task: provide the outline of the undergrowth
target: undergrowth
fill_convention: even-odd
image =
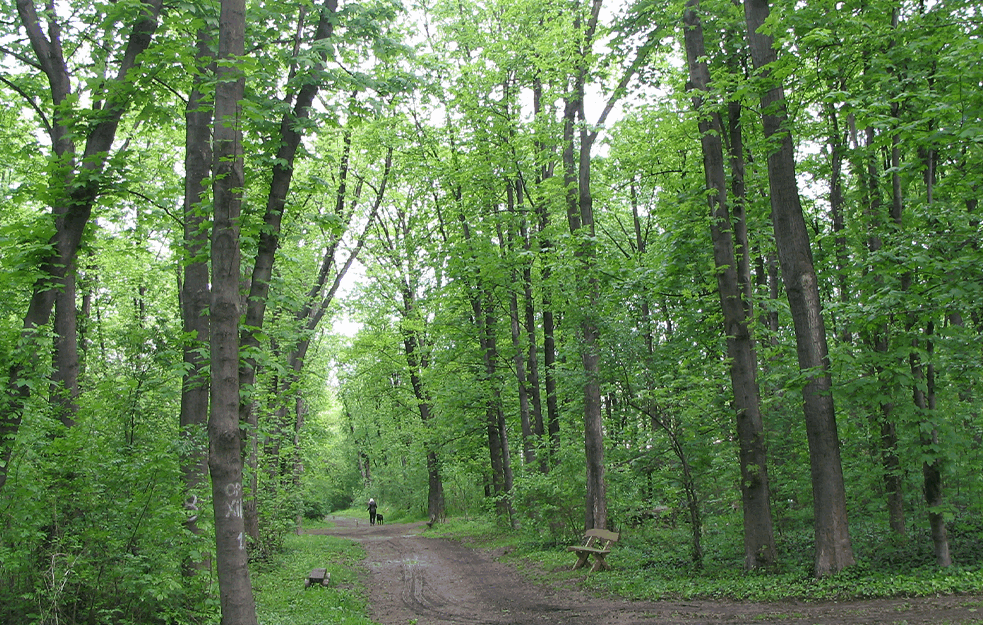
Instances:
[[[703,535],[704,561],[697,567],[691,560],[689,527],[642,527],[625,531],[607,559],[614,569],[606,572],[569,571],[575,559],[564,547],[576,539],[552,537],[533,528],[507,531],[489,520],[452,521],[430,532],[486,546],[507,547],[508,558],[533,579],[583,578],[586,587],[640,600],[716,598],[743,601],[775,601],[792,599],[810,601],[980,593],[983,589],[983,550],[980,539],[983,527],[965,522],[951,525],[950,544],[956,565],[943,570],[933,564],[931,540],[926,531],[901,542],[864,526],[854,530],[853,543],[857,564],[837,574],[817,579],[812,574],[812,532],[807,527],[785,531],[779,539],[779,563],[772,571],[744,572],[739,518],[734,518],[707,525]]]

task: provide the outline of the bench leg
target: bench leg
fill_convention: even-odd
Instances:
[[[586,565],[589,555],[586,551],[582,553],[578,553],[578,558],[572,570],[576,570]]]
[[[612,567],[607,563],[603,554],[594,554],[594,563],[591,570],[593,572],[604,570],[611,570]]]

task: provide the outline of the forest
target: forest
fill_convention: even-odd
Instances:
[[[298,0],[114,0],[5,0],[0,30],[0,382],[0,621],[15,623],[257,623],[249,568],[274,556],[302,521],[378,499],[390,520],[486,517],[543,545],[561,546],[590,528],[679,531],[675,569],[769,576],[790,569],[819,580],[857,569],[957,571],[983,583],[983,348],[983,213],[983,9],[973,0]]]

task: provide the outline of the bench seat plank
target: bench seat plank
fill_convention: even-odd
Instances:
[[[571,546],[567,548],[567,550],[573,552],[603,553],[606,554],[610,553],[610,549],[602,549],[589,547],[577,546]]]
[[[315,583],[324,586],[328,586],[330,579],[330,575],[325,568],[317,568],[311,570],[305,581],[305,588],[308,588]]]

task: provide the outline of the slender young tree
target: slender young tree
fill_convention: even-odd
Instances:
[[[776,560],[770,501],[770,494],[757,375],[757,359],[750,327],[752,323],[749,280],[741,279],[732,231],[734,227],[730,212],[722,140],[724,129],[719,113],[705,99],[710,90],[710,74],[705,58],[705,48],[699,0],[688,0],[683,19],[684,37],[694,108],[698,115],[708,202],[719,298],[723,315],[734,407],[736,413],[744,525],[745,569],[773,566]]]
[[[389,147],[386,151],[381,181],[375,189],[376,194],[362,229],[344,261],[339,263],[343,234],[339,234],[326,246],[317,276],[305,298],[303,306],[294,313],[294,321],[302,330],[300,337],[286,352],[287,370],[280,384],[280,398],[293,398],[293,411],[294,456],[292,482],[298,483],[303,468],[299,455],[299,436],[304,424],[304,400],[291,390],[299,381],[316,331],[334,301],[342,282],[345,278],[364,247],[369,230],[374,226],[376,217],[385,198],[393,163],[393,148]],[[352,224],[355,220],[354,215],[361,193],[356,191],[354,198],[348,201],[346,192],[349,164],[346,156],[340,173],[334,212],[341,223]],[[365,460],[364,473],[366,486],[370,483],[370,472],[369,459],[362,454]],[[280,423],[285,425],[286,421],[282,413],[286,412],[286,407],[279,407]],[[438,474],[434,487],[436,491],[443,493]],[[272,448],[278,450],[279,442],[274,441]],[[346,133],[346,155],[348,150]],[[346,209],[346,200],[350,205]]]
[[[388,218],[380,217],[375,227],[380,237],[382,250],[378,251],[377,261],[389,267],[394,273],[390,278],[395,284],[394,306],[399,316],[399,330],[402,341],[403,353],[415,402],[416,411],[425,427],[433,427],[435,414],[433,396],[426,379],[431,365],[430,347],[427,337],[425,315],[420,306],[418,291],[424,267],[420,266],[417,256],[421,250],[415,246],[415,237],[424,235],[413,230],[422,223],[411,212],[411,201],[404,205],[397,205]],[[440,446],[434,441],[428,441],[425,447],[428,482],[428,516],[431,522],[443,521],[446,515],[443,477],[439,453]]]
[[[251,396],[256,379],[258,364],[255,354],[260,348],[259,334],[263,329],[277,249],[280,243],[283,216],[295,168],[295,161],[302,137],[303,123],[310,118],[311,107],[320,88],[319,81],[308,79],[295,95],[296,99],[293,108],[282,116],[279,128],[279,145],[274,162],[265,211],[247,297],[244,325],[241,329],[241,344],[246,352],[240,367],[240,386],[246,393],[240,408],[240,421],[249,426],[247,431],[250,473],[250,489],[245,502],[246,530],[251,539],[256,542],[260,541],[257,504],[257,451],[258,419]],[[325,0],[319,11],[319,17],[312,37],[314,46],[332,38],[337,18],[337,0]],[[327,47],[321,47],[319,54],[318,63],[311,75],[318,76],[323,72],[327,57]],[[298,28],[298,33],[304,29],[302,23]],[[301,11],[301,22],[306,13]]]
[[[593,126],[588,126],[585,111],[586,88],[603,0],[592,0],[588,8],[577,2],[574,6],[572,51],[571,56],[572,66],[564,99],[562,149],[563,182],[565,191],[564,202],[570,234],[578,239],[574,253],[579,263],[577,290],[581,297],[580,346],[583,376],[585,441],[587,476],[585,528],[603,528],[607,526],[607,499],[604,472],[603,418],[600,385],[599,322],[594,316],[598,307],[599,287],[596,267],[597,253],[593,243],[595,235],[595,219],[591,187],[592,151],[599,133],[617,102],[625,95],[628,85],[651,50],[654,31],[638,48],[629,65],[624,69],[619,82],[611,91],[603,109]]]

